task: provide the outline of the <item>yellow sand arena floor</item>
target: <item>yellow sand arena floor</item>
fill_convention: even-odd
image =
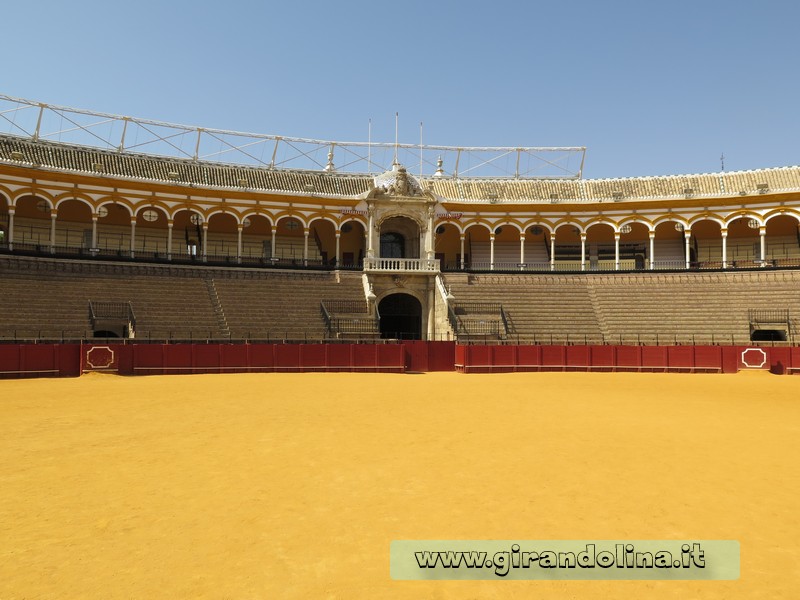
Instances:
[[[0,599],[215,598],[245,599],[518,598],[798,598],[800,583],[800,377],[766,375],[562,374],[464,375],[446,373],[419,375],[345,374],[256,374],[126,378],[91,374],[75,380],[0,381]],[[404,582],[389,579],[389,547],[394,539],[685,539],[738,539],[741,544],[741,579],[728,582],[560,582],[526,581]]]

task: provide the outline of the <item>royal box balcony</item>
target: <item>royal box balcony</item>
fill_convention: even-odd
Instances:
[[[364,270],[371,272],[404,273],[438,273],[440,270],[439,259],[433,259],[393,258],[366,258],[364,261]]]

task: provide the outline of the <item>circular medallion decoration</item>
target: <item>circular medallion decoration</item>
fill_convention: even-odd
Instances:
[[[151,209],[147,209],[143,211],[142,216],[143,220],[149,222],[155,222],[158,218],[158,211]]]

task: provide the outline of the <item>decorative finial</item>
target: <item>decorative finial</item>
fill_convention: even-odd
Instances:
[[[333,161],[333,155],[334,157],[333,150],[329,151],[327,157],[328,157],[328,161],[326,166],[324,170],[327,172],[332,172],[336,169],[335,168]]]
[[[445,174],[443,168],[443,160],[440,155],[437,160],[437,168],[434,174],[434,177],[443,177]]]

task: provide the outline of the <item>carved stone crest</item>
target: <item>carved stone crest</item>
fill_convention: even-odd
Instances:
[[[417,181],[409,175],[406,168],[400,165],[396,165],[393,169],[376,178],[374,192],[374,196],[396,196],[413,197],[422,195],[422,191]]]

